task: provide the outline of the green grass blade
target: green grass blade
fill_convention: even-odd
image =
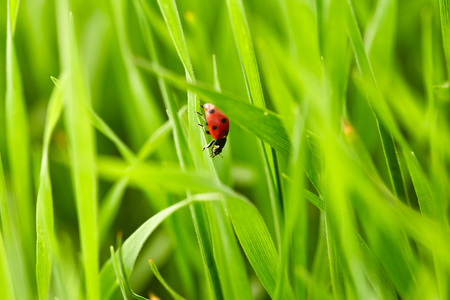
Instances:
[[[448,0],[439,0],[439,6],[441,26],[442,37],[445,56],[446,58],[446,64],[447,74],[450,74],[450,5]]]
[[[409,203],[409,199],[406,191],[406,187],[402,170],[400,165],[398,153],[396,149],[392,135],[388,131],[382,123],[378,123],[378,127],[387,164],[392,186],[394,193],[398,198],[407,203]]]
[[[161,67],[142,59],[138,59],[137,64],[146,70],[156,73],[165,78],[177,87],[181,89],[189,89],[197,93],[210,101],[219,107],[225,112],[232,123],[253,134],[269,144],[274,148],[280,151],[284,155],[289,156],[291,152],[291,144],[283,124],[281,117],[274,113],[267,110],[256,107],[245,102],[236,96],[225,92],[217,92],[214,88],[209,85],[205,84],[199,82],[195,84],[188,83],[180,77]],[[259,126],[249,128],[248,124],[259,124]]]
[[[152,271],[155,276],[158,280],[164,287],[175,300],[183,300],[186,299],[182,297],[172,289],[164,279],[160,273],[157,267],[151,258],[149,258],[149,263]]]
[[[132,52],[130,43],[127,37],[126,26],[124,19],[124,11],[126,11],[126,1],[110,1],[110,5],[112,9],[113,19],[117,34],[119,47],[123,62],[125,66],[127,80],[131,90],[133,112],[138,120],[143,129],[144,136],[147,136],[153,132],[162,122],[161,114],[158,112],[159,110],[153,97],[148,91],[143,79],[134,65],[132,59]]]
[[[5,248],[4,241],[8,242],[11,244],[13,243],[12,238],[11,225],[7,204],[4,174],[2,160],[0,154],[0,213],[2,226],[2,230],[0,233],[0,281],[2,288],[0,291],[1,296],[2,294],[2,299],[15,299],[14,287],[12,283],[12,276],[9,264],[16,261],[7,255],[7,249]],[[3,236],[5,235],[8,237],[4,240]]]
[[[126,288],[125,280],[123,274],[121,274],[121,270],[120,265],[115,253],[114,248],[113,246],[110,246],[111,259],[114,270],[123,298],[123,299],[127,300],[131,298],[128,295],[128,291]]]
[[[6,40],[6,84],[5,109],[6,137],[8,156],[13,189],[17,205],[12,206],[11,208],[15,207],[12,215],[18,214],[18,222],[14,227],[19,227],[16,229],[18,236],[13,237],[19,242],[15,245],[23,249],[16,249],[25,256],[20,258],[23,262],[22,266],[23,270],[18,270],[24,277],[19,279],[24,284],[24,288],[16,289],[16,296],[20,298],[28,298],[32,293],[32,288],[31,281],[35,281],[31,267],[35,265],[34,247],[35,243],[34,210],[30,169],[30,141],[27,112],[23,90],[21,75],[15,47],[14,30],[19,2],[7,0],[7,17]]]
[[[93,131],[89,120],[88,107],[88,94],[82,74],[81,65],[78,55],[73,17],[71,13],[68,24],[70,28],[64,28],[65,32],[68,33],[66,42],[69,43],[69,61],[66,66],[69,72],[69,81],[68,88],[64,90],[65,102],[65,118],[68,137],[72,171],[78,217],[86,289],[87,299],[99,299],[100,295],[99,288],[99,278],[97,213],[97,180],[95,172],[95,151]]]
[[[109,126],[90,108],[90,118],[93,126],[102,133],[109,139],[113,142],[121,154],[130,164],[137,160],[134,154],[127,145],[125,145]]]
[[[113,186],[110,189],[101,203],[99,211],[99,233],[100,245],[103,245],[107,237],[113,223],[115,219],[119,212],[120,204],[128,184],[129,178],[126,176],[121,179],[115,182]]]
[[[364,82],[367,93],[370,100],[370,104],[373,108],[379,131],[381,137],[382,143],[391,181],[393,186],[394,192],[401,200],[408,201],[405,185],[396,149],[394,143],[393,136],[400,142],[403,147],[407,145],[395,122],[391,112],[386,103],[386,102],[379,89],[367,55],[353,9],[351,0],[347,0],[348,11],[347,16],[347,29]]]
[[[260,108],[265,108],[265,102],[260,79],[257,63],[250,32],[243,5],[242,0],[227,0],[227,6],[230,19],[236,44],[242,67],[246,85],[250,103]],[[270,207],[271,207],[278,249],[281,249],[281,244],[280,221],[281,217],[280,206],[281,200],[279,190],[281,187],[277,186],[276,171],[276,162],[270,146],[261,142],[259,150],[263,158],[264,164],[264,168],[269,190]],[[261,124],[265,121],[261,121],[255,124]],[[224,109],[221,105],[219,108]],[[273,147],[278,150],[280,148]],[[246,123],[247,125],[253,123]]]
[[[286,274],[280,275],[280,260],[275,245],[265,224],[261,216],[255,207],[246,201],[231,199],[227,201],[228,208],[236,234],[247,257],[261,282],[271,297],[275,294],[276,283],[279,276],[286,276]],[[290,287],[286,278],[285,284],[281,292],[281,299],[293,299],[294,295]]]
[[[152,217],[138,228],[124,243],[122,248],[124,268],[128,274],[132,271],[138,255],[147,239],[162,222],[178,210],[189,205],[196,200],[205,201],[205,197],[193,195],[190,199],[184,200],[177,203],[161,211]],[[101,272],[101,276],[102,294],[105,295],[111,294],[111,290],[117,288],[117,284],[112,263],[109,261],[103,265]],[[210,197],[210,194],[206,195]]]
[[[16,299],[15,297],[12,279],[11,277],[9,265],[4,245],[3,236],[0,231],[0,287],[1,285],[0,291],[0,295],[1,299],[8,299],[12,300]]]
[[[259,107],[265,108],[265,103],[258,70],[255,53],[252,44],[250,32],[245,15],[243,4],[241,0],[227,0],[227,4],[228,10],[237,48],[238,50],[246,81],[247,90],[249,94],[250,102]]]
[[[36,274],[39,299],[47,299],[49,290],[53,252],[51,247],[56,245],[56,239],[53,227],[54,222],[53,207],[53,201],[48,159],[49,159],[49,149],[51,137],[62,112],[62,92],[59,87],[55,87],[50,99],[48,106],[44,133],[42,157],[40,176],[40,183],[38,193],[36,208],[36,229],[37,233],[36,256]]]
[[[177,154],[181,167],[184,168],[192,164],[190,160],[189,152],[186,139],[183,133],[180,119],[177,113],[176,105],[171,92],[164,78],[158,77],[158,84],[161,91],[165,106],[169,117],[169,121],[171,125]],[[140,24],[147,46],[147,50],[151,59],[159,64],[160,62],[160,54],[156,46],[152,32],[148,22],[149,21],[145,19],[144,10],[150,20],[150,15],[148,5],[141,5],[141,0],[134,0],[133,2],[139,18]]]
[[[413,152],[407,153],[405,150],[404,154],[405,158],[411,177],[417,196],[421,212],[425,215],[436,221],[441,224],[446,224],[446,218],[444,206],[443,199],[437,199],[434,194],[431,186],[422,169],[419,164],[418,160]]]

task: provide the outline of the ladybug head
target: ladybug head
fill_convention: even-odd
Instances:
[[[227,139],[225,136],[224,138],[222,138],[215,140],[213,144],[211,149],[212,149],[211,157],[213,158],[221,153],[224,146],[225,146]]]
[[[201,105],[202,109],[203,107],[205,111],[208,111],[215,108],[216,107],[212,104],[210,103],[206,103],[203,105]]]

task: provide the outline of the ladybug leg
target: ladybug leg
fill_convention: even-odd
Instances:
[[[203,128],[206,134],[210,134],[211,133],[207,130],[206,130],[205,126],[199,123],[196,123]]]
[[[202,148],[202,152],[203,151],[207,148],[211,147],[215,141],[216,140],[212,140],[211,142]]]
[[[196,111],[197,114],[200,115],[203,120],[206,124],[207,126],[207,121],[206,120],[202,114],[200,112]]]

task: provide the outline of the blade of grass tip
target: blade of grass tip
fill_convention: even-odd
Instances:
[[[449,75],[450,77],[450,9],[449,0],[439,0],[439,6],[441,26],[442,37],[443,41],[444,51],[446,59],[447,65],[446,63],[448,77]]]
[[[98,268],[99,270],[98,252],[97,203],[97,180],[95,170],[95,151],[93,131],[89,120],[88,109],[88,93],[82,76],[81,65],[78,55],[73,17],[70,12],[69,17],[68,28],[61,29],[67,33],[66,41],[69,45],[69,61],[67,65],[69,73],[69,88],[65,90],[65,117],[71,161],[71,169],[74,186],[78,217],[86,290],[88,299],[100,299]]]
[[[199,82],[194,84],[188,83],[179,76],[156,64],[150,62],[142,58],[137,58],[135,63],[149,72],[156,73],[167,79],[176,87],[180,89],[188,89],[193,91],[219,107],[226,113],[231,122],[246,131],[257,136],[262,140],[268,143],[274,148],[287,157],[291,154],[291,143],[283,123],[282,118],[278,115],[268,110],[257,107],[246,102],[237,96],[226,92],[218,92],[211,86],[207,84]],[[248,124],[259,124],[250,129]]]
[[[164,287],[175,300],[183,300],[186,299],[182,297],[171,288],[164,279],[161,275],[157,267],[151,258],[149,258],[149,263],[152,271],[155,276],[158,280]]]
[[[247,21],[242,1],[240,0],[227,0],[227,5],[234,36],[243,71],[250,103],[261,108],[265,108],[265,103],[255,54]],[[275,173],[278,171],[275,168],[276,164],[271,147],[261,141],[260,151],[263,159],[266,178],[269,190],[269,194],[270,204],[272,211],[275,230],[276,241],[279,251],[281,250],[280,225],[281,213],[279,193],[280,186],[277,186],[277,181]],[[262,123],[253,123],[257,125]]]
[[[46,121],[44,132],[42,158],[41,164],[40,179],[36,208],[36,230],[37,234],[36,255],[36,274],[39,299],[48,299],[52,261],[52,247],[58,246],[57,245],[53,227],[54,222],[53,209],[53,203],[51,182],[49,170],[48,158],[49,146],[54,129],[60,117],[62,110],[62,93],[60,87],[55,87],[50,98],[47,110]]]
[[[9,266],[5,248],[4,245],[3,236],[0,231],[0,287],[1,285],[0,292],[0,299],[8,299],[12,300],[16,299],[15,297],[13,285]]]

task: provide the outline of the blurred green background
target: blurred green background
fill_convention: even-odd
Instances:
[[[118,231],[125,240],[148,219],[173,204],[190,197],[192,188],[197,193],[215,192],[220,201],[236,201],[223,189],[227,186],[253,203],[262,217],[247,217],[268,230],[239,227],[248,211],[208,202],[182,209],[152,233],[127,279],[135,292],[147,297],[150,292],[164,300],[172,296],[153,275],[146,259],[151,257],[170,286],[186,299],[246,298],[250,290],[253,298],[366,299],[372,298],[449,299],[450,270],[448,214],[450,141],[448,80],[450,45],[448,0],[372,1],[328,0],[128,1],[5,0],[0,13],[0,96],[0,129],[0,150],[6,188],[2,195],[2,295],[22,299],[123,298],[118,288],[98,274],[111,257],[109,245],[116,245]],[[200,151],[204,141],[193,108],[211,101],[231,117],[230,135],[222,157],[211,158]],[[187,74],[187,81],[236,101],[254,104],[262,110],[245,112],[230,103],[222,109],[206,91],[189,95],[180,83]],[[257,114],[268,111],[277,113],[267,124],[276,128],[265,135],[258,131]],[[265,261],[264,244],[275,250],[277,262]],[[228,272],[246,269],[242,286]],[[288,156],[278,150],[278,141],[290,143]],[[150,68],[136,61],[137,56],[158,64]],[[236,257],[241,257],[227,267],[219,259]],[[43,249],[43,261],[36,260],[36,248]],[[202,228],[209,239],[199,244]],[[147,144],[147,153],[134,160]],[[55,111],[48,111],[53,97]],[[43,135],[49,130],[48,146]],[[42,204],[43,214],[35,211]],[[158,65],[172,72],[168,75]]]

